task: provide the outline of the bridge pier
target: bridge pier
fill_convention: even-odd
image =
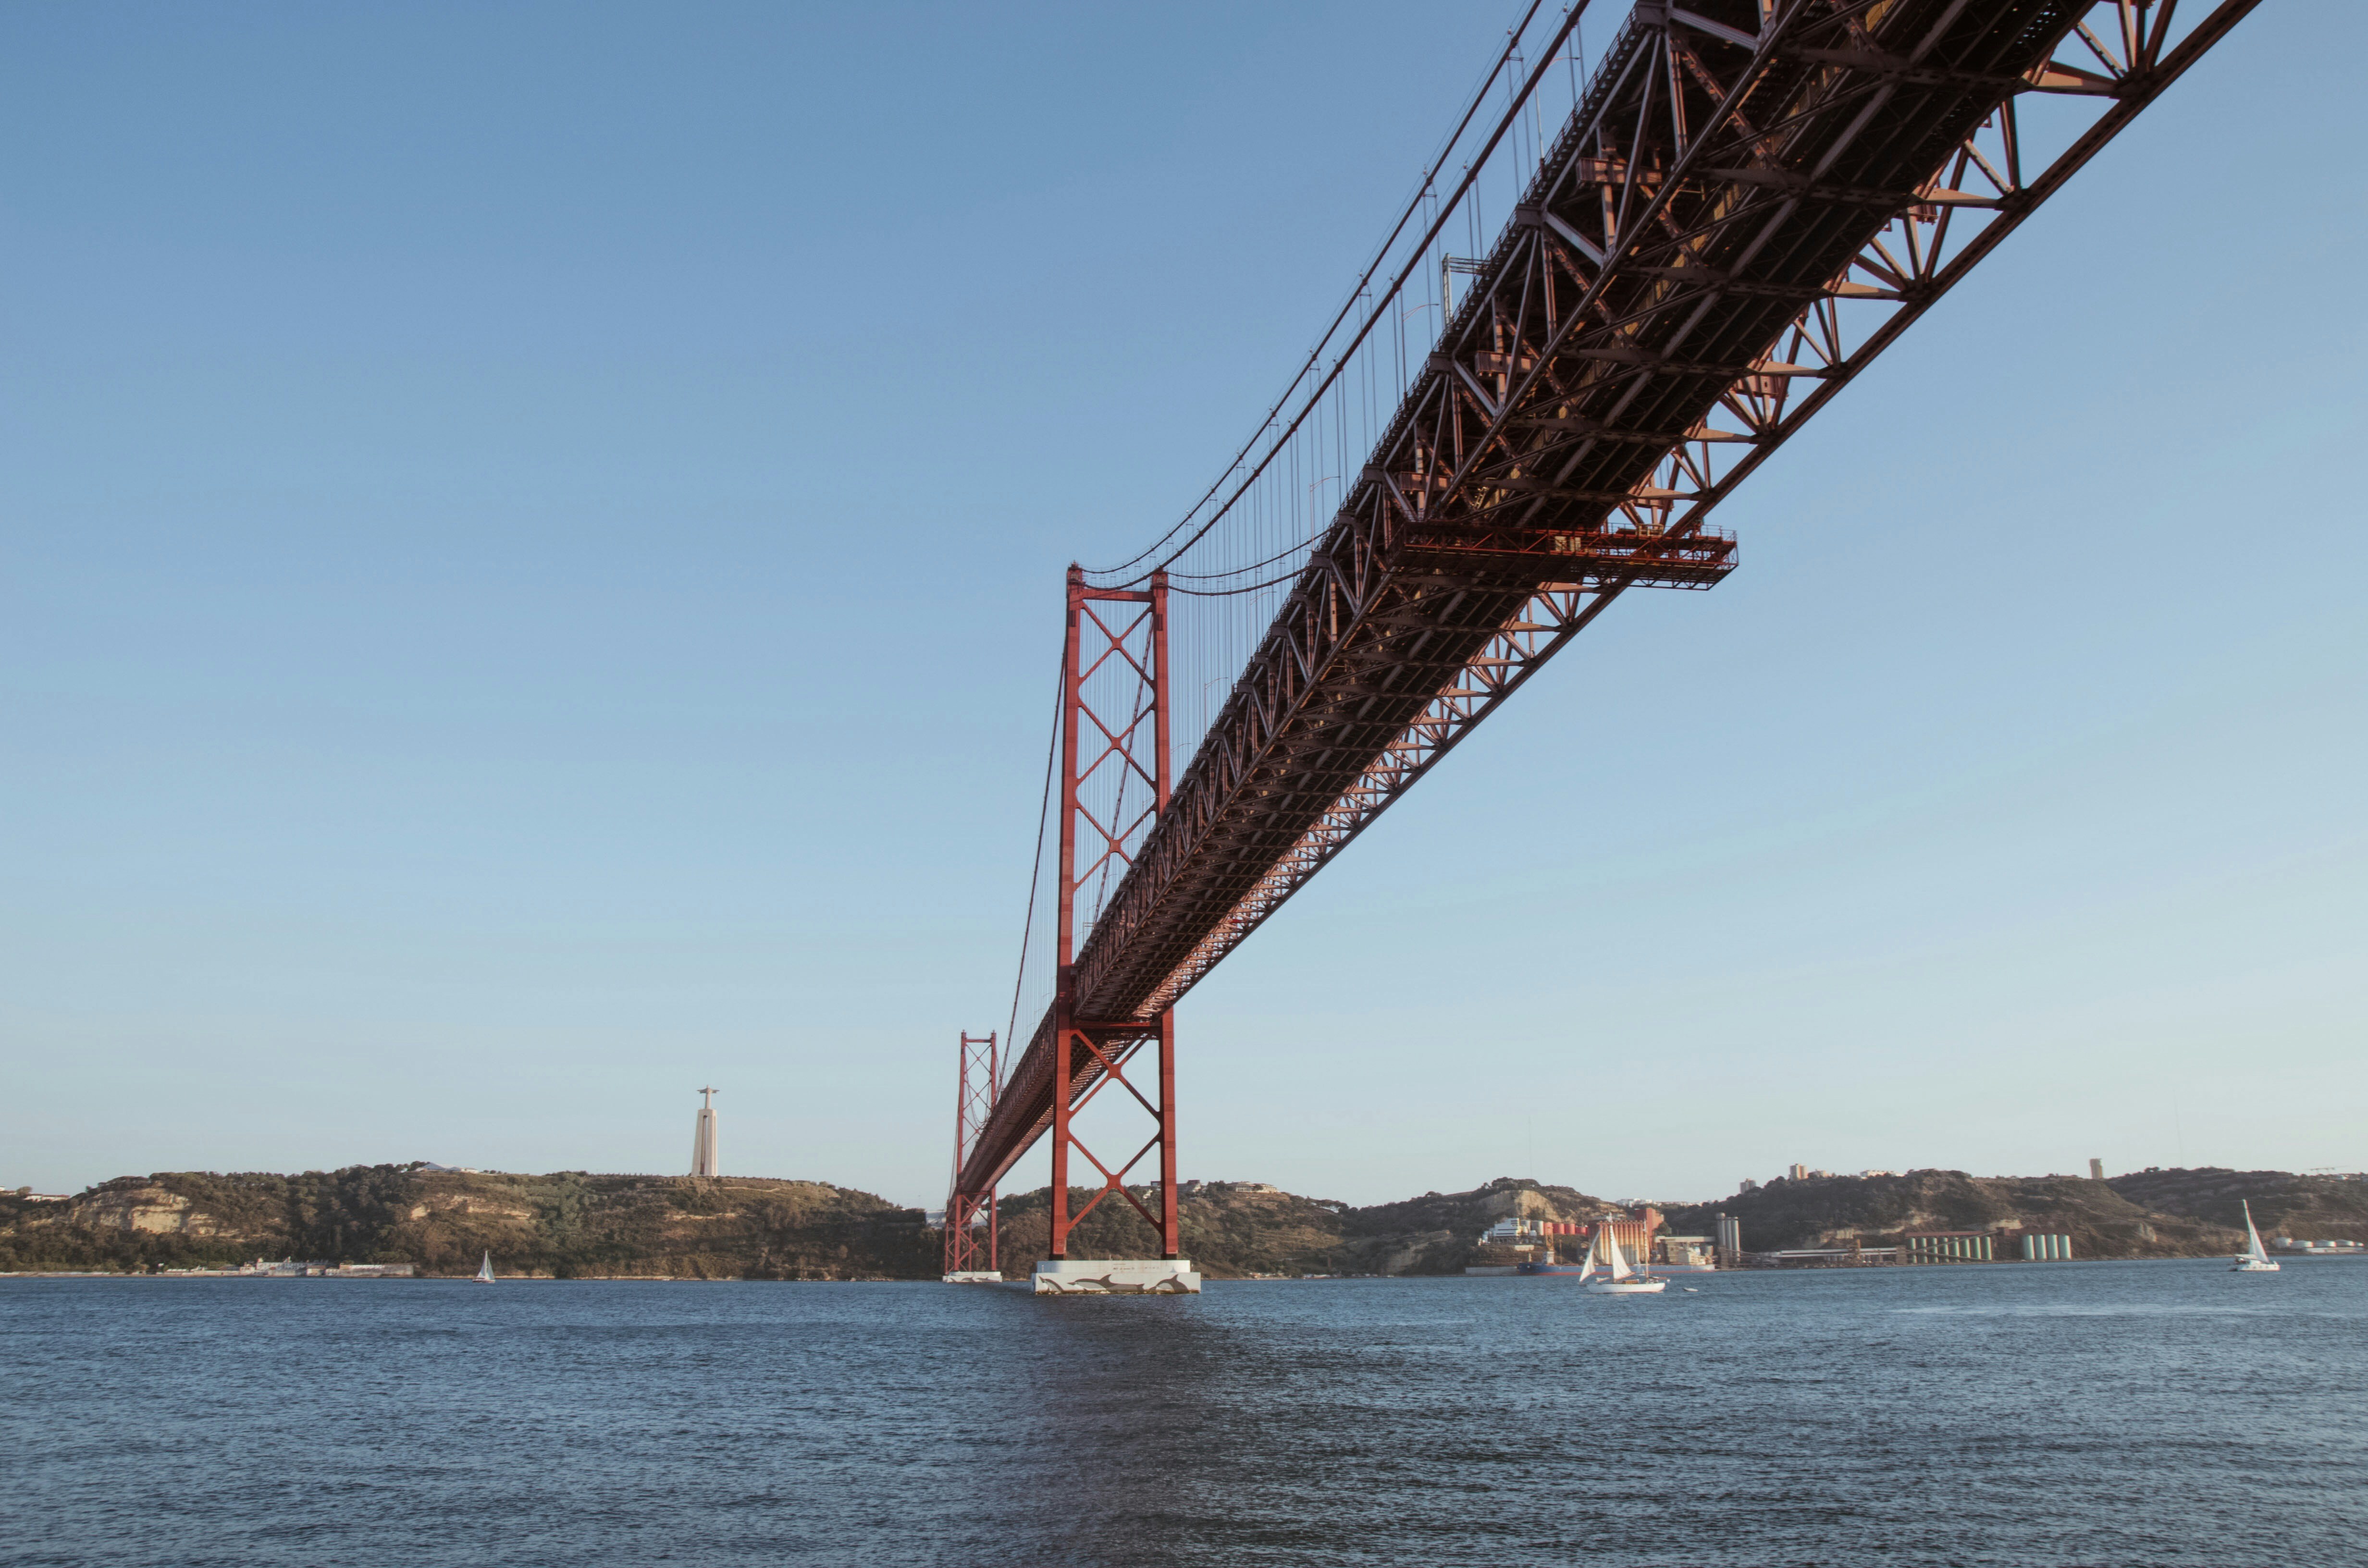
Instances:
[[[1032,1292],[1039,1295],[1196,1294],[1201,1291],[1202,1278],[1186,1259],[1086,1260],[1059,1258],[1038,1261],[1031,1278]]]

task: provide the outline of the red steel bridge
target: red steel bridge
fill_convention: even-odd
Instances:
[[[946,1270],[995,1267],[996,1182],[1049,1131],[1053,1257],[1087,1210],[1111,1198],[1135,1210],[1176,1258],[1176,1001],[1581,631],[1631,588],[1709,589],[1736,566],[1736,541],[1709,520],[1741,483],[2259,4],[2242,0],[1705,0],[1637,4],[1588,51],[1583,2],[1549,14],[1533,4],[1338,317],[1217,484],[1149,551],[1110,572],[1069,571],[1055,753],[1048,770],[1050,908],[1032,899],[1020,992],[1042,917],[1043,1013],[1027,1039],[964,1036]],[[1074,1119],[1105,1093],[1141,1108],[1142,1132],[1095,1153]],[[1178,772],[1170,741],[1180,728],[1198,744]]]

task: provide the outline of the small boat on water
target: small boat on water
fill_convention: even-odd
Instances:
[[[1589,1264],[1591,1268],[1598,1252],[1603,1253],[1607,1274],[1601,1278],[1589,1278],[1583,1281],[1583,1289],[1593,1293],[1618,1294],[1660,1293],[1666,1290],[1668,1280],[1651,1278],[1648,1272],[1632,1269],[1611,1223],[1607,1221],[1598,1226],[1595,1246],[1590,1250]]]
[[[473,1282],[487,1283],[495,1283],[495,1276],[494,1272],[489,1251],[485,1251],[480,1269],[472,1278]]]
[[[2237,1256],[2233,1261],[2231,1272],[2279,1272],[2282,1266],[2268,1257],[2260,1237],[2250,1217],[2248,1201],[2243,1201],[2248,1240],[2248,1252]]]

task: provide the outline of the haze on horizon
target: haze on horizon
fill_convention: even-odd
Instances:
[[[0,312],[12,362],[0,413],[0,1184],[58,1190],[151,1169],[302,1169],[412,1158],[503,1169],[686,1170],[698,1085],[717,1085],[725,1172],[824,1179],[933,1207],[945,1189],[955,1033],[1007,1025],[1066,565],[1129,555],[1204,487],[1322,325],[1503,33],[1505,6],[796,13],[769,7],[17,8],[0,17]],[[2355,601],[2367,554],[2345,457],[2368,443],[2361,306],[2318,281],[2368,238],[2368,178],[2319,126],[2368,34],[2359,8],[2302,0],[2247,22],[1770,463],[1725,512],[1743,565],[1713,594],[1626,597],[1180,1006],[1183,1171],[1363,1203],[1526,1175],[1611,1197],[1711,1198],[1791,1164],[2032,1174],[2149,1165],[2367,1166],[2368,626]]]

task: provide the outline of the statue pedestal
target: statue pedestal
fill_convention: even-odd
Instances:
[[[1043,1295],[1201,1294],[1203,1279],[1187,1259],[1070,1259],[1038,1261],[1032,1276],[1033,1293]]]

